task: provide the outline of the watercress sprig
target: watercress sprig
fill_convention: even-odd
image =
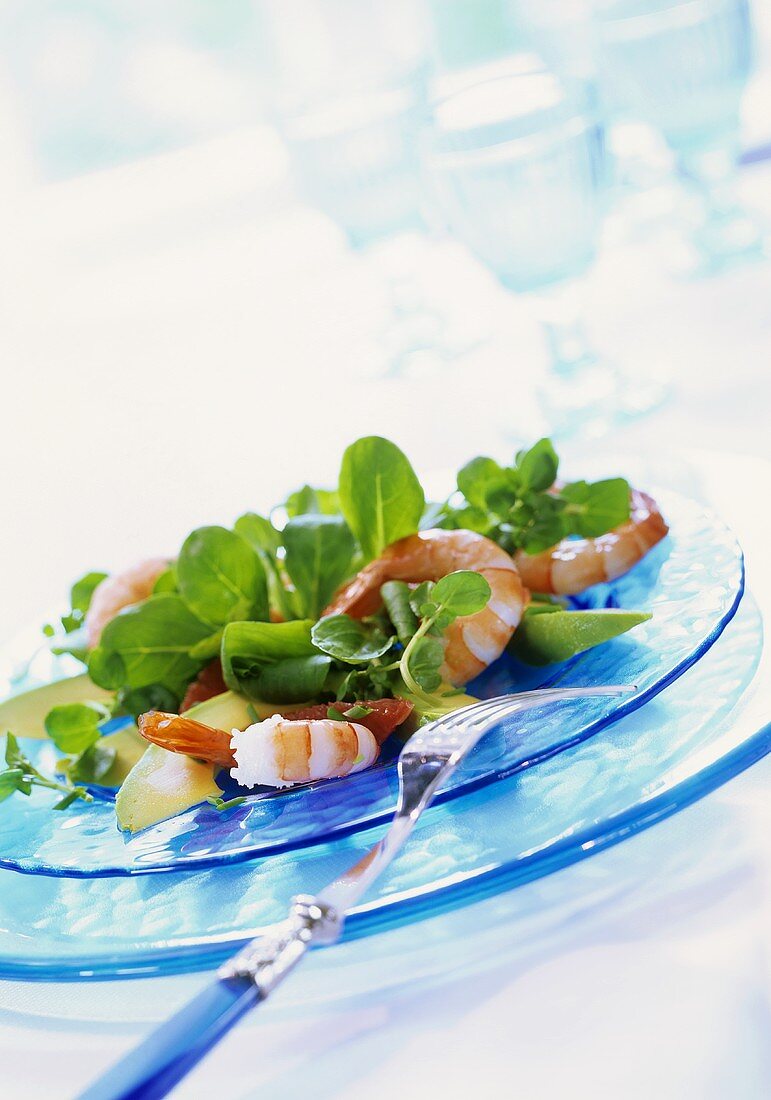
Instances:
[[[107,573],[92,571],[79,578],[70,588],[70,610],[61,616],[59,625],[47,624],[43,627],[43,635],[50,639],[51,651],[57,655],[68,653],[81,660],[85,660],[86,642],[84,627],[85,617],[90,605],[96,587],[106,578]],[[61,638],[60,627],[66,637]]]
[[[490,537],[510,553],[521,549],[530,554],[546,550],[567,536],[597,537],[628,519],[630,494],[628,482],[622,478],[608,479],[592,483],[581,481],[560,486],[557,481],[559,459],[550,440],[542,438],[532,447],[518,453],[511,467],[503,467],[490,457],[479,457],[472,460],[459,471],[457,485],[463,501],[456,505],[447,504],[437,521],[444,526],[469,528]]]
[[[63,783],[51,776],[47,776],[40,772],[22,751],[15,736],[9,731],[6,735],[6,743],[5,758],[6,768],[0,772],[0,803],[17,792],[26,796],[30,795],[34,786],[63,794],[52,808],[56,810],[63,810],[77,800],[92,802],[94,797],[84,787],[75,785],[67,779]]]
[[[475,614],[484,608],[490,598],[491,590],[488,581],[479,573],[463,570],[451,573],[435,582],[426,582],[418,586],[409,597],[410,606],[419,620],[417,628],[405,647],[399,662],[399,669],[404,682],[411,693],[430,705],[433,696],[442,685],[441,666],[444,660],[445,649],[440,637],[458,617]]]

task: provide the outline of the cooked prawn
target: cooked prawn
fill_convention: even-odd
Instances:
[[[85,619],[85,628],[88,647],[92,648],[98,644],[103,629],[122,609],[145,599],[151,595],[156,581],[169,565],[168,559],[158,557],[143,560],[120,572],[109,576],[100,582],[95,589]]]
[[[369,564],[340,592],[323,614],[346,613],[357,619],[374,613],[381,604],[380,589],[387,580],[397,580],[416,583],[437,580],[449,573],[459,570],[472,570],[484,576],[492,589],[488,605],[475,614],[458,618],[444,633],[445,657],[441,672],[444,679],[457,686],[465,685],[501,655],[519,623],[529,598],[512,557],[495,543],[484,536],[467,530],[429,530],[401,539],[386,549],[382,556]]]
[[[377,759],[380,749],[375,735],[362,723],[327,719],[286,719],[277,714],[242,731],[234,730],[230,734],[182,716],[150,712],[139,717],[139,729],[146,739],[167,749],[192,755],[231,770],[231,775],[239,784],[250,788],[256,785],[283,787],[298,783],[347,775],[368,767]]]
[[[379,756],[379,747],[372,733],[364,726],[356,722],[323,719],[314,721],[286,719],[275,716],[254,724],[244,731],[233,731],[231,742],[236,757],[236,767],[231,769],[231,776],[242,786],[264,785],[282,788],[297,783],[343,776],[360,771],[372,764]]]
[[[171,751],[186,754],[228,769],[236,763],[231,733],[202,723],[184,715],[155,711],[140,715],[138,722],[139,731],[145,739]],[[393,731],[410,717],[413,708],[411,703],[400,697],[363,702],[357,705],[369,712],[356,720],[358,725],[365,727],[372,735],[377,745],[381,745]],[[329,704],[319,704],[306,707],[292,707],[290,712],[282,716],[289,720],[308,723],[327,719]],[[342,714],[356,704],[344,701],[333,704]]]
[[[618,527],[597,538],[565,539],[550,549],[534,555],[518,550],[514,559],[523,581],[532,591],[567,595],[579,593],[591,585],[612,580],[624,574],[668,533],[668,527],[655,501],[643,492],[632,489],[630,505],[630,518]]]

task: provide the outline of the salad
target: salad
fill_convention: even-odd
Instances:
[[[374,764],[386,740],[472,701],[465,687],[507,650],[526,665],[556,663],[629,630],[651,616],[638,610],[577,610],[567,598],[627,572],[669,531],[655,501],[620,478],[566,482],[558,478],[558,458],[549,439],[542,439],[505,466],[488,457],[475,457],[458,472],[456,489],[445,501],[429,502],[408,459],[395,444],[375,435],[357,440],[344,451],[337,489],[300,488],[267,515],[246,512],[229,528],[208,525],[192,531],[174,557],[152,557],[118,574],[88,573],[72,586],[70,611],[45,631],[53,652],[74,654],[86,667],[82,675],[34,690],[0,705],[0,731],[6,731],[5,770],[0,772],[0,801],[44,788],[54,810],[92,800],[99,788],[114,789],[118,827],[133,832],[207,802],[224,812],[253,792],[349,776]],[[51,774],[39,770],[20,745],[19,736],[47,736],[63,756]],[[235,798],[223,798],[226,773],[240,788]]]

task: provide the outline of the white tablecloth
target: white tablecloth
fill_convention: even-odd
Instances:
[[[145,552],[172,549],[196,523],[232,519],[241,509],[262,507],[310,474],[319,482],[333,480],[340,451],[354,435],[377,431],[399,440],[422,470],[451,466],[482,450],[501,452],[537,427],[531,383],[543,360],[536,330],[521,303],[512,303],[452,246],[404,245],[460,328],[493,336],[460,361],[414,363],[407,379],[377,378],[377,336],[386,312],[376,268],[345,252],[337,232],[317,214],[286,199],[281,160],[267,133],[249,131],[221,143],[35,192],[6,215],[0,270],[7,404],[0,446],[4,506],[15,523],[4,539],[0,602],[7,637],[63,601],[67,580],[87,568],[113,568]],[[672,819],[551,879],[394,934],[395,961],[387,974],[367,971],[368,940],[337,948],[342,988],[368,974],[367,994],[315,1005],[302,995],[326,963],[314,958],[273,1001],[248,1020],[178,1091],[179,1097],[293,1097],[302,1089],[330,1099],[435,1095],[705,1098],[748,1100],[771,1093],[769,759]],[[669,376],[676,390],[666,407],[604,443],[624,464],[710,500],[755,548],[768,543],[769,428],[771,267],[758,262],[701,283],[677,282],[662,274],[662,237],[642,230],[631,240],[608,244],[590,287],[590,319],[596,339],[632,373]],[[208,979],[198,976],[70,986],[0,983],[0,1047],[4,1096],[69,1097]],[[454,930],[471,936],[476,916],[496,933],[481,937],[477,964],[460,975],[436,946]],[[745,195],[771,215],[771,170],[763,166],[744,172]],[[750,586],[764,608],[771,608],[767,561],[756,548],[749,567]],[[431,980],[411,983],[408,956],[421,941],[431,953]],[[767,698],[758,695],[748,723],[770,718]],[[544,930],[532,916],[542,901],[556,916]],[[751,464],[729,453],[758,456]]]

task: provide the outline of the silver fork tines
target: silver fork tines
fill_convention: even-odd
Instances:
[[[395,821],[402,815],[417,816],[432,798],[440,782],[447,778],[487,731],[502,719],[520,711],[542,705],[549,701],[569,700],[576,697],[625,694],[636,689],[623,685],[615,685],[603,688],[564,688],[540,689],[516,695],[504,695],[460,709],[419,729],[403,747],[398,762],[400,789]]]

